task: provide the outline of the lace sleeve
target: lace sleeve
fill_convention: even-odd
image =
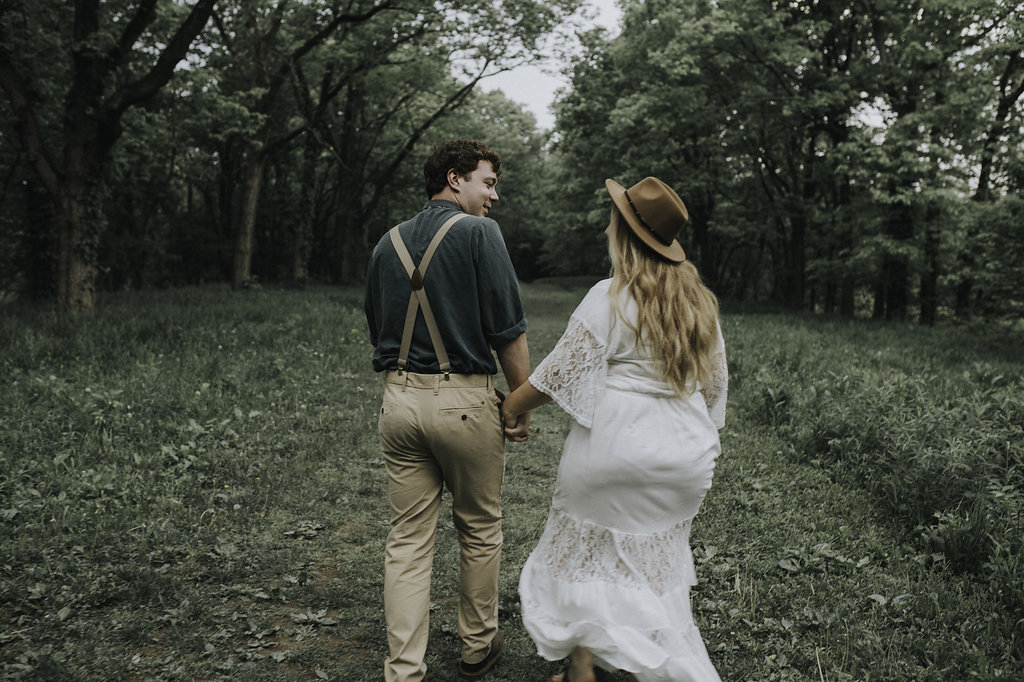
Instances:
[[[719,327],[718,332],[718,344],[713,361],[714,362],[711,374],[701,386],[700,391],[706,403],[709,415],[712,421],[718,429],[723,429],[725,419],[728,383],[728,370],[723,339]]]
[[[597,393],[603,386],[606,370],[605,348],[578,318],[572,316],[565,332],[550,354],[541,361],[529,378],[530,383],[538,390],[552,397],[555,402],[583,426],[591,428]]]

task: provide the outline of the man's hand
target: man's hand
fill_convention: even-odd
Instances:
[[[527,413],[520,415],[515,415],[503,412],[504,432],[506,438],[513,442],[523,442],[529,438],[529,427],[530,415]]]

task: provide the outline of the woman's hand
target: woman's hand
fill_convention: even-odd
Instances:
[[[529,425],[530,417],[529,413],[521,414],[516,414],[503,409],[502,414],[505,438],[513,442],[523,442],[529,438]]]
[[[528,381],[524,381],[503,402],[501,411],[505,426],[505,437],[514,442],[521,442],[526,440],[529,435],[530,410],[551,401],[551,397],[537,390]]]

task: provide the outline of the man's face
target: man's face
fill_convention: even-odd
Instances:
[[[498,178],[490,161],[481,160],[475,170],[465,177],[457,177],[458,200],[462,210],[473,216],[486,217],[493,204],[499,199],[495,189]]]

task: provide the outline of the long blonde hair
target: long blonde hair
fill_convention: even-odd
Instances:
[[[712,370],[712,356],[717,344],[717,322],[719,311],[717,298],[703,283],[697,269],[688,261],[676,263],[659,258],[635,236],[617,209],[613,207],[608,231],[612,273],[611,291],[613,302],[618,302],[620,291],[627,290],[636,302],[639,312],[635,325],[627,321],[640,343],[647,347],[653,356],[663,363],[663,377],[682,393],[689,393],[696,389],[696,383],[706,381]]]

